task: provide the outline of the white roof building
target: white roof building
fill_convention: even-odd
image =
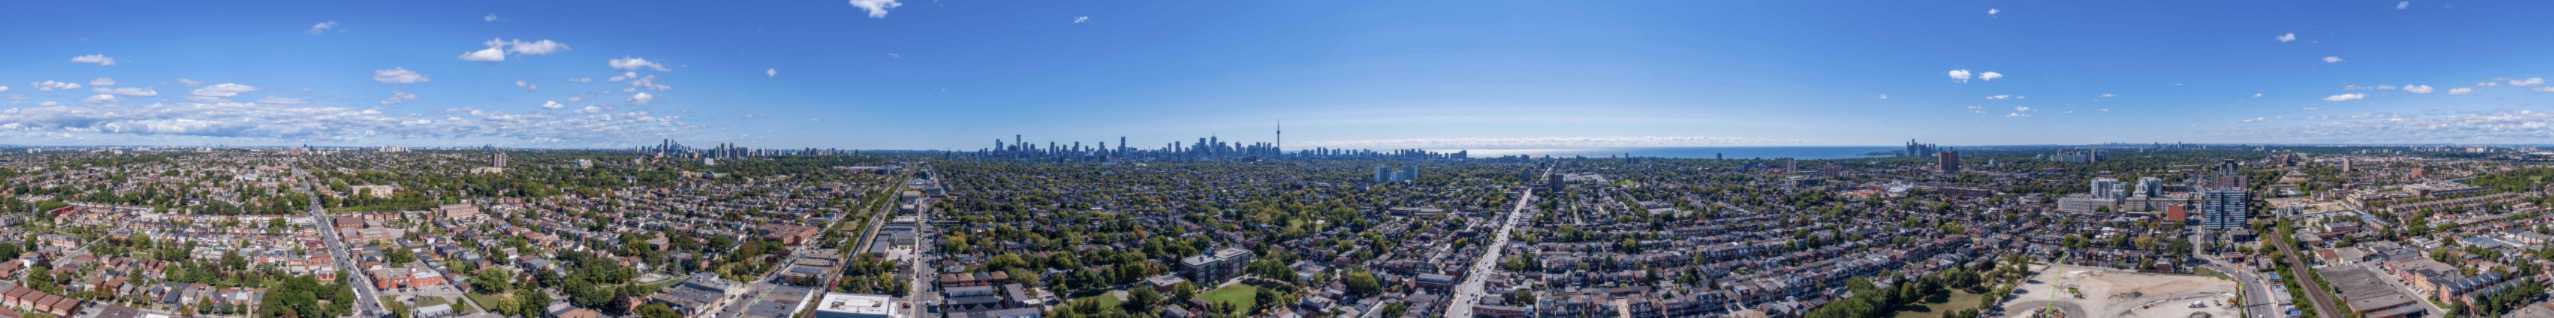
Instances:
[[[884,318],[897,316],[896,306],[890,296],[865,294],[826,293],[816,305],[815,318]]]

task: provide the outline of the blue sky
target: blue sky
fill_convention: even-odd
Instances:
[[[1291,146],[1478,148],[1745,145],[1881,145],[1913,138],[1951,144],[2064,144],[2105,142],[2538,143],[2554,139],[2554,116],[2539,108],[2554,96],[2542,82],[2554,59],[2553,3],[2530,1],[2128,1],[2100,3],[2033,1],[1509,1],[1340,3],[1296,1],[529,1],[282,1],[243,3],[35,0],[0,3],[0,130],[10,144],[220,144],[628,146],[669,138],[692,144],[726,142],[779,147],[974,149],[1018,133],[1036,140],[1112,142],[1121,135],[1147,146],[1210,135],[1259,142],[1282,120]]]

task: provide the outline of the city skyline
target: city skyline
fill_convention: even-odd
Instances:
[[[2298,144],[2531,144],[2554,135],[2554,117],[2541,108],[2554,94],[2541,78],[2550,64],[2530,53],[2554,48],[2530,13],[2554,9],[2554,4],[2421,1],[2292,4],[2183,1],[2127,4],[1957,2],[1920,4],[1855,2],[1765,3],[1623,2],[1561,6],[1526,2],[1491,2],[1455,7],[1395,3],[1343,8],[1305,3],[989,3],[858,0],[723,5],[715,2],[374,3],[286,2],[231,4],[36,1],[0,4],[19,18],[1,22],[0,38],[19,44],[0,56],[0,135],[17,145],[478,146],[545,148],[629,148],[665,140],[778,148],[977,150],[986,139],[1025,134],[1052,141],[1156,145],[1210,136],[1247,143],[1274,142],[1278,121],[1296,129],[1284,149],[1476,149],[1891,145],[1910,138],[1949,145],[2056,145],[2105,143]]]

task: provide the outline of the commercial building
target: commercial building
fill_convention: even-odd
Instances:
[[[2100,177],[2093,179],[2090,183],[2090,192],[2093,197],[2099,199],[2118,199],[2124,197],[2125,189],[2121,187],[2121,183],[2119,179],[2108,177]]]
[[[1959,156],[1956,151],[1943,151],[1937,153],[1937,170],[1943,173],[1955,173],[1959,172],[1961,168]]]
[[[826,293],[816,305],[815,311],[812,317],[817,318],[885,318],[899,316],[891,297],[883,295],[832,293]]]
[[[2222,163],[2214,176],[2202,182],[2203,196],[2201,205],[2202,223],[2203,228],[2209,230],[2224,230],[2244,228],[2246,219],[2249,215],[2249,201],[2251,197],[2241,172],[2239,163],[2228,159]]]
[[[2244,228],[2248,213],[2250,194],[2242,189],[2221,189],[2208,189],[2204,194],[2201,206],[2202,212],[2202,225],[2204,229],[2213,230],[2223,230]]]
[[[1182,259],[1183,268],[1189,279],[1193,281],[1211,284],[1221,282],[1240,273],[1245,265],[1253,259],[1253,255],[1250,251],[1237,248],[1225,248],[1216,251],[1209,255],[1190,256]]]

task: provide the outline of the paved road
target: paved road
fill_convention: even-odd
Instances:
[[[2283,304],[2271,302],[2276,296],[2271,292],[2269,282],[2248,270],[2242,270],[2220,264],[2212,264],[2205,267],[2226,274],[2237,282],[2242,301],[2241,311],[2244,317],[2259,318],[2273,318],[2284,317],[2280,310]],[[2209,262],[2219,262],[2212,258]]]
[[[2192,237],[2193,255],[2206,261],[2203,267],[2225,274],[2238,283],[2239,297],[2242,303],[2240,312],[2245,318],[2277,318],[2284,317],[2281,309],[2284,304],[2271,302],[2276,296],[2272,292],[2268,281],[2240,264],[2230,264],[2205,252],[2202,244],[2195,244],[2203,241],[2203,235],[2195,233]]]
[[[328,217],[317,193],[316,186],[311,186],[309,193],[310,206],[309,213],[321,230],[323,239],[327,244],[331,255],[342,275],[349,276],[359,302],[355,309],[357,317],[373,317],[388,316],[389,312],[379,300],[373,284],[365,273],[358,270],[350,256],[349,247],[339,239],[338,231],[333,227],[333,219]],[[296,174],[308,181],[306,173],[296,170]]]
[[[927,211],[919,210],[915,216],[915,242],[910,259],[906,265],[911,280],[908,287],[908,294],[903,301],[911,307],[904,310],[910,318],[923,318],[927,307],[932,301],[928,297],[929,284],[936,274],[935,270],[927,266],[925,257],[931,248],[932,229]],[[931,173],[935,177],[930,180],[935,188],[939,186],[939,174]],[[923,168],[926,172],[931,169],[927,166]]]
[[[838,260],[837,264],[845,266],[854,259],[850,256],[866,253],[868,246],[874,244],[874,239],[889,215],[894,213],[897,206],[890,198],[889,202],[870,212],[866,227],[855,235],[861,238],[843,246],[838,246],[836,255],[831,255]],[[813,288],[818,294],[832,292],[832,287],[844,277],[844,271],[839,268],[830,272]],[[906,180],[912,176],[908,173],[897,177],[895,189],[902,189],[902,180]],[[834,219],[836,223],[842,222],[843,214],[837,214]],[[888,191],[887,195],[892,197],[901,191]],[[781,270],[786,270],[787,264],[782,264]],[[821,301],[814,297],[806,301]],[[800,304],[805,307],[814,307],[804,303]],[[827,230],[834,229],[828,225]]]
[[[720,308],[709,317],[739,317],[752,307],[766,300],[763,294],[765,290],[776,289],[783,283],[778,282],[778,275],[784,273],[799,259],[808,256],[807,252],[816,246],[818,242],[802,242],[794,246],[788,247],[788,254],[777,263],[773,263],[767,271],[759,275],[751,281],[741,282],[745,290],[743,298]],[[812,293],[821,293],[829,290],[830,283],[809,288]],[[837,221],[847,216],[848,211],[840,211],[824,219]],[[797,299],[785,299],[804,306],[808,299],[801,297]],[[740,242],[747,240],[762,240],[749,235],[740,238]],[[789,200],[785,193],[782,200]],[[840,275],[836,270],[835,275]],[[829,277],[826,281],[831,282]]]
[[[1504,219],[1500,228],[1494,236],[1493,242],[1485,247],[1487,251],[1480,257],[1476,261],[1462,283],[1457,286],[1453,299],[1446,312],[1446,317],[1465,318],[1472,318],[1472,308],[1486,292],[1486,278],[1496,275],[1497,263],[1510,239],[1510,234],[1515,225],[1526,216],[1521,212],[1532,200],[1534,187],[1530,184],[1523,189],[1515,207]],[[1547,176],[1551,173],[1551,167],[1542,173]],[[1541,180],[1545,176],[1538,176],[1535,180]]]

